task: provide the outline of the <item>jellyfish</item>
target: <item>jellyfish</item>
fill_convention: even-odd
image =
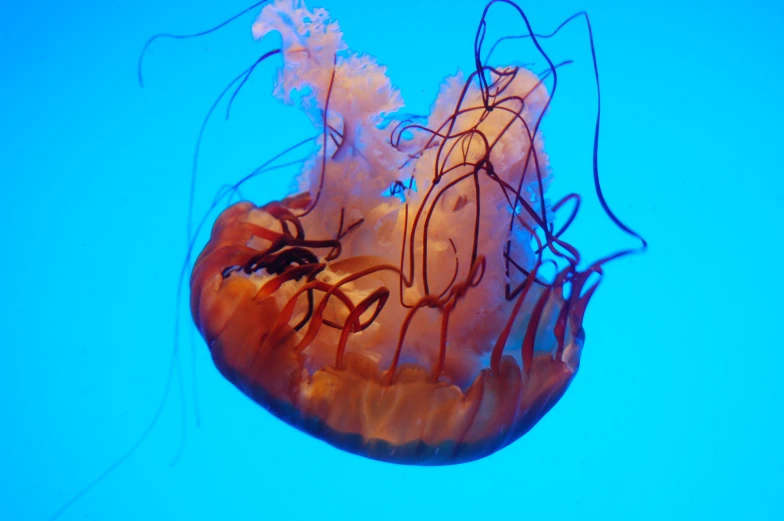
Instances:
[[[312,154],[302,168],[296,193],[281,200],[258,205],[248,200],[231,205],[216,219],[209,239],[192,267],[190,304],[193,320],[208,346],[216,368],[243,393],[283,421],[342,450],[381,461],[417,465],[455,464],[487,457],[523,436],[559,401],[577,372],[584,343],[583,316],[608,261],[629,252],[616,253],[582,266],[579,250],[562,237],[577,214],[580,198],[576,193],[555,200],[547,193],[553,176],[539,126],[553,98],[557,68],[543,52],[522,10],[511,1],[491,1],[483,13],[475,43],[476,70],[446,78],[428,116],[405,116],[403,97],[375,58],[349,50],[339,26],[324,9],[308,9],[301,0],[278,0],[265,5],[252,27],[256,40],[278,32],[283,45],[276,52],[282,59],[273,93],[281,102],[303,109],[319,134]],[[488,65],[482,54],[488,9],[500,2],[516,11],[549,68],[539,74],[520,65]],[[603,208],[618,226],[638,238],[614,216],[602,196],[594,163],[597,193]]]

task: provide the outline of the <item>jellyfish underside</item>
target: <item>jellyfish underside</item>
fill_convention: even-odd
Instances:
[[[560,399],[577,371],[583,342],[582,316],[597,283],[588,277],[600,269],[577,270],[577,251],[553,231],[553,221],[564,200],[551,205],[545,197],[551,175],[538,125],[551,99],[540,77],[521,67],[484,68],[471,75],[447,78],[428,118],[394,118],[404,101],[375,59],[347,51],[339,26],[322,10],[309,11],[298,2],[280,0],[265,7],[252,29],[257,40],[272,31],[281,33],[283,60],[275,91],[280,100],[303,108],[321,133],[319,147],[302,172],[300,194],[261,206],[245,201],[229,207],[217,218],[209,241],[195,263],[191,279],[191,309],[196,324],[208,344],[217,368],[245,394],[289,424],[347,451],[383,461],[425,465],[460,463],[487,456],[521,437]],[[543,276],[546,252],[564,261],[548,282]]]

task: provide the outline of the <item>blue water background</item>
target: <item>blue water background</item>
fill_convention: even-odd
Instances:
[[[0,324],[3,335],[0,369],[0,520],[45,520],[135,443],[159,407],[170,371],[175,316],[180,313],[182,386],[175,384],[153,430],[139,450],[62,514],[61,520],[195,520],[600,519],[605,520],[784,519],[782,238],[784,219],[783,144],[784,3],[754,0],[738,3],[689,1],[633,2],[579,0],[522,3],[536,30],[547,33],[573,12],[588,9],[594,29],[603,93],[600,163],[605,195],[619,216],[650,240],[649,252],[613,263],[585,318],[587,338],[580,373],[561,402],[524,439],[479,462],[454,467],[422,468],[386,465],[342,453],[272,418],[218,375],[201,340],[193,334],[186,308],[176,309],[177,277],[185,250],[191,159],[202,118],[220,89],[276,42],[252,42],[249,16],[199,41],[158,41],[146,56],[144,90],[136,83],[136,61],[144,40],[156,32],[190,33],[213,25],[248,5],[242,1],[206,2],[59,2],[32,0],[0,5]],[[352,48],[378,56],[414,112],[427,111],[445,75],[472,68],[474,32],[484,3],[452,0],[373,2],[324,0]],[[544,127],[558,188],[584,193],[585,211],[569,238],[590,258],[636,244],[612,226],[594,200],[590,166],[595,94],[585,25],[576,23],[545,45],[555,61],[574,59],[561,76],[560,93]],[[240,93],[228,123],[218,117],[205,133],[195,203],[200,216],[221,184],[234,181],[271,156],[312,133],[304,116],[269,99],[275,64],[262,65]],[[260,203],[290,190],[293,171],[271,174],[248,194]],[[511,10],[500,9],[492,20],[491,35],[519,34],[522,26]]]

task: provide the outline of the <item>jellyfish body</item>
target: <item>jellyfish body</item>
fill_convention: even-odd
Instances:
[[[283,102],[299,104],[320,132],[319,146],[301,175],[301,194],[260,206],[245,201],[227,208],[216,221],[209,241],[195,263],[191,279],[191,309],[196,325],[206,341],[218,370],[239,389],[282,420],[345,451],[384,461],[425,465],[453,464],[482,458],[515,441],[535,425],[563,395],[578,369],[583,341],[582,316],[598,281],[587,282],[598,266],[577,270],[578,253],[553,230],[554,215],[566,199],[551,205],[544,196],[551,178],[538,125],[551,99],[540,77],[521,67],[482,68],[465,78],[459,75],[446,80],[428,118],[394,118],[404,101],[376,60],[347,51],[339,26],[322,10],[309,11],[299,1],[281,0],[266,6],[252,29],[257,39],[274,30],[282,34],[282,63],[275,93]],[[543,275],[550,265],[558,266],[548,281]],[[548,252],[562,264],[544,260]]]

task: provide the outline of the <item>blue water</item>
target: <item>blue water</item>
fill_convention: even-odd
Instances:
[[[248,6],[243,2],[58,2],[31,0],[0,5],[0,198],[3,355],[0,374],[0,520],[46,520],[137,442],[161,403],[171,365],[175,315],[182,319],[178,376],[152,431],[136,452],[62,513],[61,520],[152,520],[621,519],[784,519],[784,428],[782,262],[784,101],[784,5],[778,3],[551,1],[522,3],[537,31],[548,32],[575,11],[587,9],[593,23],[602,84],[603,103],[600,159],[604,193],[618,214],[649,240],[649,252],[613,263],[585,318],[586,342],[580,373],[561,402],[524,438],[485,460],[454,467],[426,468],[390,466],[342,453],[274,419],[216,374],[203,342],[193,333],[186,308],[176,309],[177,276],[185,253],[191,159],[202,118],[221,88],[276,42],[254,43],[249,35],[253,14],[201,40],[156,42],[145,59],[145,89],[136,84],[136,59],[145,40],[157,31],[190,32],[209,27]],[[449,0],[377,2],[322,0],[341,26],[351,47],[378,56],[413,111],[426,111],[443,76],[472,67],[473,39],[483,2]],[[611,226],[594,201],[590,176],[591,137],[595,97],[585,25],[577,23],[545,45],[555,60],[574,59],[562,74],[562,90],[544,129],[559,188],[579,190],[588,202],[571,238],[589,258],[636,244]],[[271,63],[258,70],[237,99],[228,122],[216,119],[205,134],[194,203],[200,217],[216,190],[312,132],[302,114],[269,100],[275,67]],[[293,172],[273,173],[247,195],[259,202],[281,196],[289,189]],[[520,23],[510,14],[495,17],[495,35],[520,33]]]

